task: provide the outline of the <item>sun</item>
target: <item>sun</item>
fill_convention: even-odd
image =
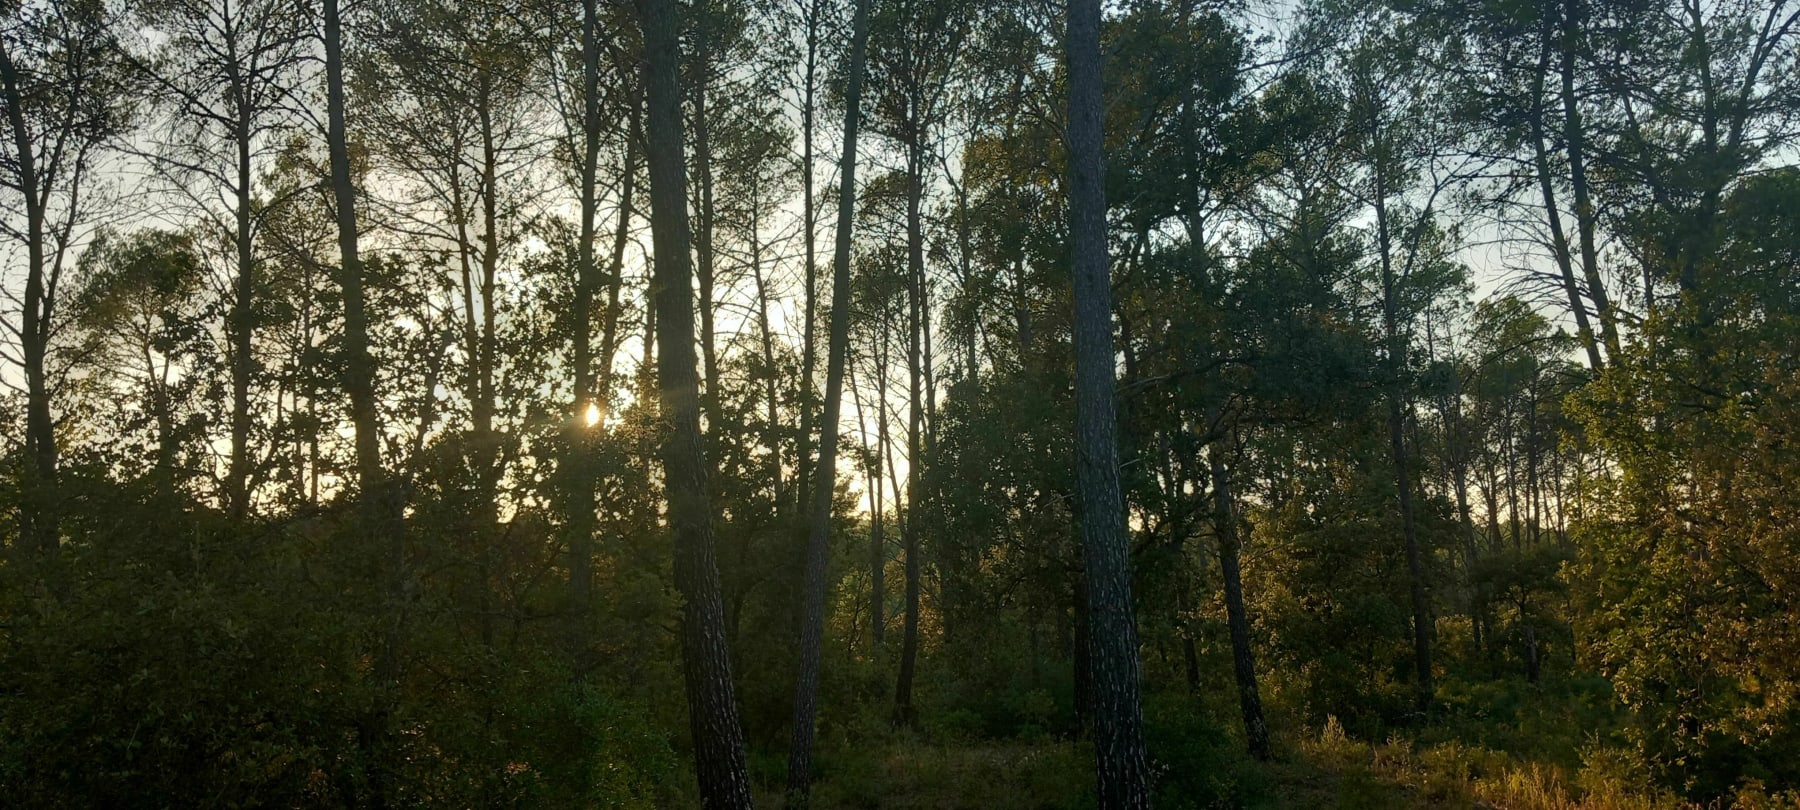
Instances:
[[[601,412],[597,403],[590,403],[587,407],[585,414],[585,423],[587,427],[592,427],[598,424],[601,419]]]

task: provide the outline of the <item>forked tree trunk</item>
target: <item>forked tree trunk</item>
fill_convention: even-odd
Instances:
[[[48,560],[60,543],[57,501],[58,456],[46,372],[51,300],[46,279],[46,181],[38,172],[36,149],[25,112],[29,104],[9,47],[0,41],[0,76],[3,80],[9,127],[12,131],[17,175],[26,213],[27,273],[19,332],[27,387],[26,448],[29,457],[21,483],[20,542],[32,553]]]

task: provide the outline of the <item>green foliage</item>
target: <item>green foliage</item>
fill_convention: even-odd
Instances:
[[[1189,809],[1258,806],[1266,802],[1271,786],[1267,775],[1245,752],[1239,735],[1227,732],[1232,722],[1229,711],[1218,713],[1189,695],[1163,694],[1151,696],[1145,706],[1147,746],[1152,753],[1157,806],[1185,810]]]
[[[1613,680],[1620,698],[1633,714],[1632,740],[1657,771],[1699,797],[1725,796],[1746,780],[1790,785],[1800,744],[1800,683],[1790,662],[1800,659],[1800,619],[1791,600],[1800,548],[1794,529],[1796,467],[1788,447],[1800,401],[1792,339],[1800,325],[1793,289],[1794,234],[1789,216],[1800,195],[1794,172],[1782,172],[1748,183],[1726,204],[1727,241],[1720,255],[1704,265],[1710,280],[1646,324],[1632,363],[1612,369],[1580,397],[1582,420],[1621,474],[1597,482],[1605,508],[1581,526],[1581,553],[1570,572],[1580,607],[1578,627],[1592,641],[1591,662]]]

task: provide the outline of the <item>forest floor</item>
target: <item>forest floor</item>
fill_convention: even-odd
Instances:
[[[1222,774],[1179,774],[1181,780],[1223,781],[1248,788],[1196,803],[1181,796],[1160,796],[1159,807],[1336,808],[1416,808],[1538,810],[1614,810],[1687,807],[1672,800],[1582,784],[1556,766],[1517,761],[1496,753],[1444,744],[1421,750],[1401,741],[1372,745],[1330,735],[1289,747],[1273,763],[1233,760]],[[884,810],[943,810],[949,808],[1016,810],[1091,807],[1091,748],[1066,741],[945,746],[916,741],[896,741],[823,774],[815,792],[815,808],[880,808]],[[773,783],[759,798],[759,806],[780,807],[779,791]]]
[[[1270,717],[1276,751],[1273,762],[1250,759],[1228,719],[1236,706],[1208,706],[1187,696],[1160,695],[1145,704],[1158,810],[1328,808],[1503,808],[1510,810],[1686,810],[1697,807],[1659,790],[1607,730],[1617,718],[1604,691],[1589,679],[1573,678],[1536,685],[1513,683],[1470,691],[1455,681],[1440,693],[1446,698],[1430,723],[1357,738],[1331,717],[1320,727],[1301,723],[1290,709],[1276,708]],[[853,744],[842,739],[819,750],[814,808],[1036,810],[1093,808],[1092,747],[1050,734],[1018,739],[865,728]],[[760,807],[780,807],[783,758],[751,758]],[[1800,809],[1800,802],[1747,794],[1720,806],[1749,810]]]
[[[1561,674],[1534,685],[1517,678],[1477,682],[1446,677],[1430,721],[1406,725],[1363,724],[1352,734],[1331,715],[1321,724],[1306,723],[1292,700],[1265,701],[1276,753],[1271,761],[1252,760],[1237,729],[1235,700],[1226,689],[1202,689],[1201,695],[1148,694],[1144,715],[1157,810],[1328,808],[1441,808],[1467,810],[1800,810],[1800,793],[1769,797],[1752,778],[1711,805],[1694,805],[1658,786],[1619,733],[1622,714],[1603,679]],[[957,726],[943,713],[914,731],[896,731],[878,717],[842,726],[823,736],[815,760],[814,808],[879,808],[883,810],[1088,810],[1094,806],[1093,747],[1028,724],[1011,737]],[[751,752],[751,770],[759,806],[779,809],[786,761],[780,752]]]

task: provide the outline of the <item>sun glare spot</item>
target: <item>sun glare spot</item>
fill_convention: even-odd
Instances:
[[[597,404],[591,402],[586,409],[585,418],[585,423],[587,427],[592,427],[598,424],[601,419],[601,412]]]

